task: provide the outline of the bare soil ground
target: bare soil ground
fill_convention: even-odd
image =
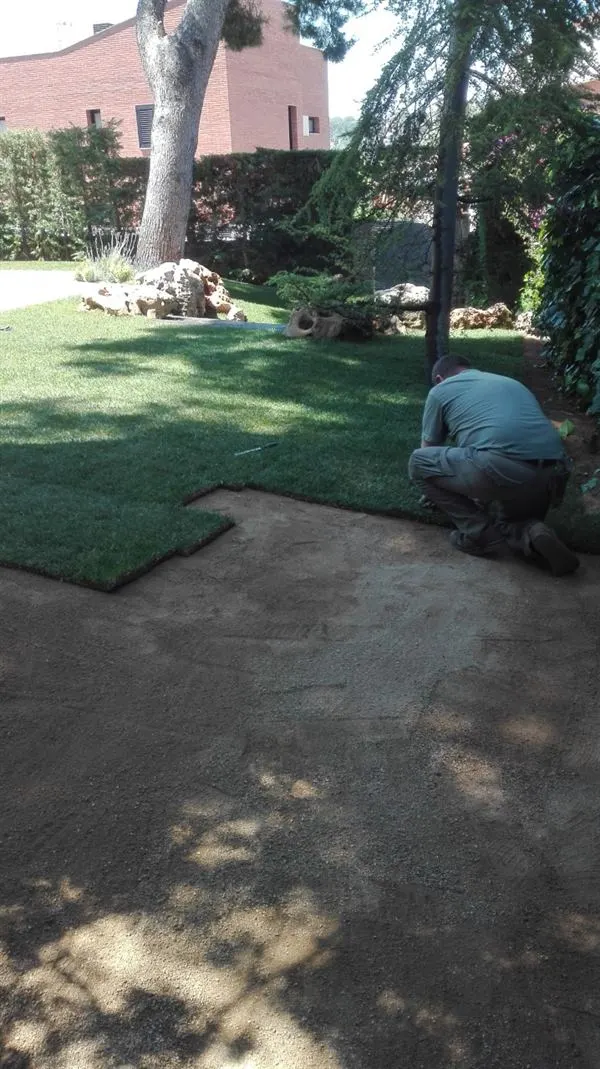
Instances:
[[[239,525],[196,556],[172,561],[110,597],[23,573],[0,572],[1,615],[0,798],[0,1066],[4,1069],[386,1069],[595,1069],[600,1065],[600,731],[597,664],[600,615],[600,558],[589,559],[575,578],[556,581],[522,564],[477,560],[451,551],[443,530],[252,493],[222,491],[199,503],[233,515]]]

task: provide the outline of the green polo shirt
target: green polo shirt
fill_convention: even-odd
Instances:
[[[468,369],[446,379],[431,389],[424,409],[422,437],[429,445],[442,445],[449,437],[460,447],[470,447],[478,450],[495,451],[518,459],[547,460],[562,458],[564,452],[559,434],[544,414],[533,394],[522,384],[514,379],[473,369]]]

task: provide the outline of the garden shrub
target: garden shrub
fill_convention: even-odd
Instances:
[[[109,125],[102,129],[73,127],[46,135],[36,130],[7,130],[0,138],[0,256],[10,259],[70,259],[77,252],[82,251],[96,224],[107,225],[114,216],[111,191],[117,162],[118,142],[116,128]]]
[[[557,146],[556,161],[551,170],[553,201],[545,222],[542,261],[544,276],[539,324],[548,337],[547,354],[564,389],[580,397],[588,404],[590,412],[600,416],[600,117],[582,112],[579,120]]]

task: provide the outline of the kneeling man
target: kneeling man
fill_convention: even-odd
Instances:
[[[444,512],[456,525],[450,539],[456,549],[478,556],[491,556],[508,549],[546,567],[555,575],[567,575],[578,569],[579,560],[543,521],[550,507],[562,502],[569,475],[569,464],[560,437],[531,392],[517,380],[473,369],[467,360],[446,356],[437,362],[432,373],[433,385],[425,405],[421,448],[412,453],[409,464],[410,478],[420,487],[428,501]],[[449,439],[455,444],[443,445]]]

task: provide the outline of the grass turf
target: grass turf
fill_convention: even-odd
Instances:
[[[74,272],[78,265],[72,261],[62,261],[28,260],[22,261],[0,260],[0,270],[35,270],[44,271],[53,270],[70,271]]]
[[[183,510],[180,503],[200,487],[222,484],[247,484],[355,508],[420,516],[417,495],[406,474],[407,458],[419,437],[424,396],[422,335],[382,339],[363,345],[290,341],[268,332],[153,325],[144,320],[80,314],[70,301],[10,312],[11,334],[0,334],[0,359],[3,522],[0,526],[0,560],[110,587],[122,575],[206,537],[221,520],[201,510]],[[479,333],[454,339],[453,349],[483,367],[518,376],[522,368],[521,338],[512,334]],[[267,289],[237,285],[235,294],[254,319],[255,306],[268,322],[284,316]],[[234,453],[276,440],[278,447],[238,458]]]

